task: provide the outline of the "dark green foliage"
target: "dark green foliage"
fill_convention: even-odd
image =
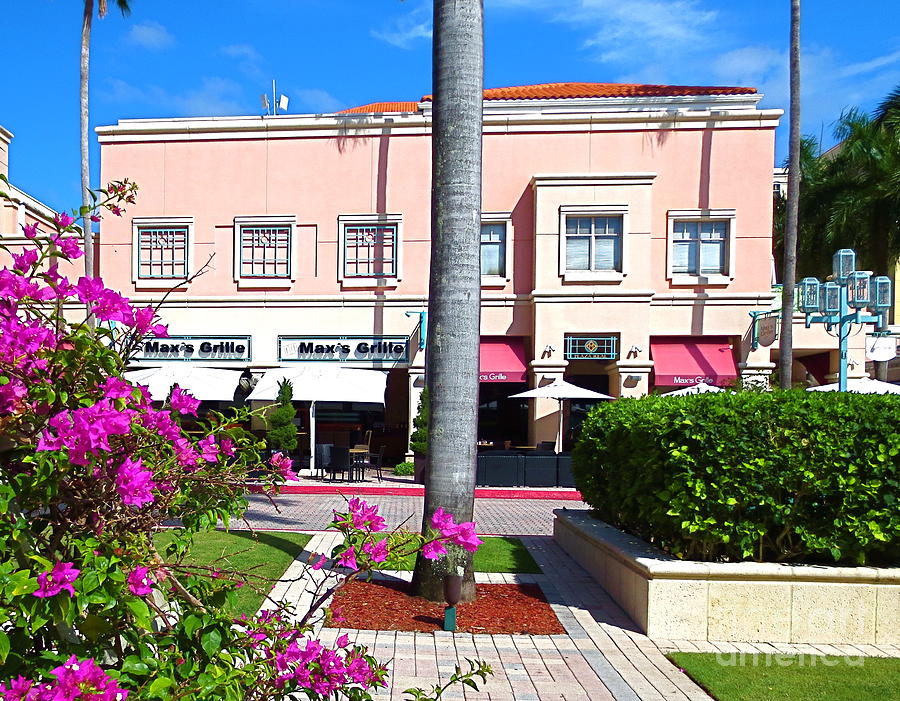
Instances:
[[[297,448],[297,428],[293,421],[296,415],[292,400],[293,393],[290,381],[286,380],[279,383],[279,389],[277,399],[277,406],[268,415],[269,430],[266,436],[267,445],[270,449],[282,451],[289,453]]]
[[[577,486],[598,517],[684,559],[830,562],[900,564],[900,397],[793,391],[766,393],[748,392],[628,399],[597,405],[585,422],[574,455],[574,470]]]
[[[414,475],[415,470],[414,463],[406,461],[408,462],[402,462],[396,465],[393,470],[393,474],[399,476],[407,476]]]
[[[412,420],[414,429],[410,437],[410,450],[414,453],[422,455],[427,454],[428,450],[428,429],[430,413],[430,407],[427,386],[422,392],[420,398],[416,417]]]

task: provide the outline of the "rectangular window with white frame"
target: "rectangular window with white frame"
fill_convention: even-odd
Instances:
[[[266,215],[255,217],[236,217],[234,221],[234,277],[240,286],[259,287],[288,287],[295,280],[294,261],[296,256],[295,225],[295,217]]]
[[[399,215],[340,215],[339,220],[340,250],[339,278],[344,286],[393,286],[399,281],[401,264],[400,252],[402,236],[402,222]]]
[[[609,216],[577,216],[571,215],[566,217],[566,269],[574,271],[622,272],[623,217],[619,215]]]
[[[669,232],[668,277],[676,284],[726,284],[733,278],[734,260],[734,210],[721,210],[678,210],[669,212]]]
[[[193,217],[160,218],[154,217],[141,217],[132,219],[132,280],[137,287],[167,289],[179,281],[186,280],[192,272],[193,229]]]
[[[480,239],[480,269],[482,280],[482,287],[503,287],[509,282],[512,263],[512,251],[509,245],[512,229],[511,212],[482,212]]]

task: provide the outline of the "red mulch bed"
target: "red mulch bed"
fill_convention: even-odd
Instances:
[[[411,595],[409,582],[365,582],[353,581],[337,592],[332,603],[332,610],[340,621],[329,623],[333,627],[370,630],[386,630],[428,632],[442,630],[444,606]],[[457,632],[488,634],[523,634],[540,635],[563,634],[565,631],[544,596],[539,586],[532,584],[476,584],[476,601],[457,605]]]

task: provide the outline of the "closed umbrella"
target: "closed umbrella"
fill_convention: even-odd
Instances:
[[[701,382],[694,385],[665,393],[660,396],[680,396],[705,393],[716,393],[725,391],[723,388],[713,385]]]
[[[569,399],[613,399],[613,397],[571,384],[561,379],[558,379],[549,384],[512,395],[508,398],[545,398],[556,399],[559,403],[559,423],[555,449],[557,453],[562,451],[562,401]]]
[[[870,378],[865,377],[863,378],[853,378],[847,380],[847,391],[852,393],[867,394],[900,394],[900,386]],[[840,391],[838,382],[830,384],[807,388],[807,391],[822,391],[827,392],[836,391]]]
[[[165,401],[169,396],[172,386],[176,384],[197,399],[207,401],[232,401],[242,373],[241,371],[174,364],[125,372],[122,377],[133,384],[148,386],[152,401]]]

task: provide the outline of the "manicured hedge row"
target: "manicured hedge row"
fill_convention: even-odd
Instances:
[[[656,396],[605,403],[597,407],[586,420],[574,456],[575,483],[598,517],[683,559],[834,562],[900,565],[900,397],[790,391],[707,394],[676,398]]]

